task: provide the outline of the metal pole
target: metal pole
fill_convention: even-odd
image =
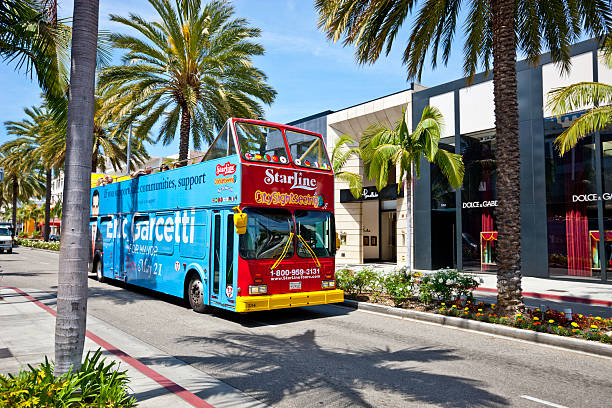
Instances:
[[[128,175],[129,177],[130,171],[131,150],[132,126],[132,123],[130,123],[127,144],[127,148],[126,169],[126,175]]]

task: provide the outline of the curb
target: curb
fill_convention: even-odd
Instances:
[[[576,350],[600,356],[612,357],[612,346],[597,342],[556,335],[511,327],[498,324],[494,324],[431,313],[395,308],[393,307],[345,299],[340,305],[360,310],[371,311],[398,317],[406,318],[433,323],[443,326],[449,326],[472,330],[505,337],[527,341],[535,343],[549,345],[571,350],[576,351]]]

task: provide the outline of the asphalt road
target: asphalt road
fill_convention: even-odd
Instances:
[[[90,278],[89,313],[149,343],[269,405],[277,407],[346,407],[363,406],[386,407],[418,406],[471,407],[612,407],[612,359],[594,356],[461,330],[394,318],[332,305],[251,314],[243,316],[222,312],[200,315],[184,307],[181,301],[116,283],[102,284]],[[14,254],[0,254],[0,285],[35,290],[31,293],[52,306],[57,282],[57,254],[25,248],[17,248]]]

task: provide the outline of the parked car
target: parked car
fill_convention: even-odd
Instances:
[[[60,241],[60,237],[59,235],[55,235],[53,234],[49,236],[49,241]]]
[[[0,253],[2,253],[6,250],[8,253],[12,253],[13,242],[12,237],[11,231],[9,228],[5,227],[0,227]]]

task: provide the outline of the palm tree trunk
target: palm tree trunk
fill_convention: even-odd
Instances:
[[[46,195],[45,199],[44,222],[44,236],[43,234],[44,241],[49,241],[50,229],[50,212],[51,190],[51,186],[52,172],[50,168],[46,170]]]
[[[62,224],[64,231],[60,246],[55,343],[55,375],[61,375],[71,369],[80,369],[86,331],[88,260],[89,249],[88,229],[90,209],[90,194],[92,139],[94,111],[94,91],[99,4],[98,0],[74,0],[72,39],[71,68],[67,122],[67,132],[64,191],[63,196],[65,209],[62,219]]]
[[[181,109],[180,139],[179,150],[179,161],[183,163],[180,164],[183,165],[187,162],[182,162],[187,160],[188,156],[190,137],[190,125],[191,119],[189,111],[186,106],[182,106]]]
[[[516,42],[514,28],[514,16],[515,4],[514,0],[493,0],[492,4],[493,22],[493,64],[496,137],[497,143],[496,152],[497,166],[497,199],[499,204],[496,211],[498,233],[497,266],[498,264],[497,280],[498,296],[497,303],[500,313],[504,315],[512,315],[524,310],[521,285],[520,224],[520,157],[518,131],[518,116],[516,58]]]
[[[12,227],[13,225],[12,238],[14,239],[16,233],[17,219],[17,207],[18,187],[18,183],[17,176],[13,176],[12,189],[12,206],[13,204],[12,213]]]

